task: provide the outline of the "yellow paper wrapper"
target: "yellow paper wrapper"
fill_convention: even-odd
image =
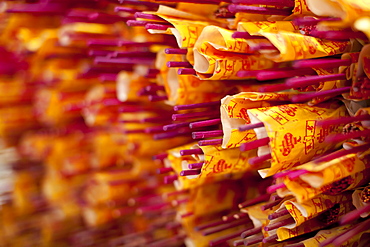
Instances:
[[[232,96],[228,96],[224,97],[221,101],[221,118],[224,136],[223,137],[223,141],[222,148],[232,148],[239,147],[241,143],[249,142],[256,139],[256,135],[254,130],[250,130],[241,132],[237,129],[244,124],[249,124],[250,120],[247,111],[248,109],[264,107],[268,107],[272,105],[276,101],[284,102],[288,102],[292,94],[280,92],[281,93],[261,93],[243,92]]]
[[[346,115],[346,110],[344,106],[341,106],[336,103],[328,103],[328,104],[314,107],[300,104],[292,104],[253,109],[247,111],[252,123],[264,122],[265,128],[255,129],[258,139],[269,137],[270,141],[269,147],[260,147],[258,151],[259,156],[270,153],[270,151],[272,156],[271,163],[271,167],[259,171],[262,177],[272,176],[276,173],[304,163],[316,156],[324,153],[328,150],[336,148],[338,144],[329,144],[324,142],[326,136],[330,134],[341,133],[342,129],[339,126],[323,128],[315,125],[319,119],[338,118]]]
[[[299,28],[290,21],[260,21],[258,22],[239,22],[238,24],[237,31],[247,32],[251,34],[257,34],[261,32],[264,32],[277,33],[281,31],[293,32],[297,32]]]

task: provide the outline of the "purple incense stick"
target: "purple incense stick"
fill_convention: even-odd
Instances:
[[[260,147],[268,145],[270,141],[270,139],[269,137],[265,137],[267,138],[257,139],[257,140],[246,143],[241,144],[240,146],[240,150],[243,151],[248,151],[254,149],[256,149]]]
[[[334,68],[342,66],[349,66],[352,62],[352,60],[350,59],[310,59],[308,60],[302,60],[293,62],[293,67],[296,68]]]
[[[316,85],[322,82],[338,80],[346,80],[346,75],[344,74],[331,74],[329,75],[317,75],[305,77],[294,78],[290,78],[286,80],[285,85],[288,87],[294,88],[311,86],[312,85]]]
[[[218,137],[223,135],[223,131],[221,130],[216,130],[212,131],[208,131],[194,132],[192,134],[192,138],[195,139],[202,139],[207,138]]]
[[[251,124],[247,124],[239,127],[239,131],[245,131],[257,128],[265,127],[264,126],[263,122],[259,122],[261,123]]]
[[[350,91],[351,87],[344,87],[340,88],[328,90],[325,90],[317,92],[311,93],[307,93],[303,94],[295,95],[291,99],[293,103],[297,103],[304,102],[311,100],[317,97],[334,97],[342,94],[347,93]]]
[[[203,150],[199,148],[200,149],[192,149],[184,150],[180,150],[180,155],[183,156],[188,155],[203,154]]]
[[[206,127],[220,124],[222,119],[218,118],[216,119],[201,121],[190,123],[189,127],[193,129],[194,128]]]

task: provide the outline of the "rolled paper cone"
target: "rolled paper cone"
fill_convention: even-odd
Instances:
[[[193,163],[188,165],[188,168],[191,169],[201,169],[204,164],[204,162],[199,162],[201,163]]]
[[[243,219],[234,221],[230,223],[225,223],[219,226],[206,230],[205,229],[202,233],[203,236],[207,236],[224,230],[238,226],[244,225],[252,222],[251,221],[249,218],[245,218]],[[237,236],[242,233],[240,232]]]
[[[289,78],[295,76],[313,75],[316,74],[314,70],[308,68],[300,69],[296,69],[292,68],[292,70],[279,70],[271,71],[265,70],[267,71],[262,71],[258,72],[256,77],[258,81],[272,80],[285,78]]]
[[[198,142],[198,145],[201,146],[218,145],[221,145],[222,143],[222,139],[213,139],[211,140],[202,140]]]
[[[322,126],[339,125],[344,125],[355,122],[364,121],[370,121],[370,115],[357,115],[359,116],[347,117],[343,117],[336,119],[327,119],[318,121],[317,124],[318,126]]]
[[[250,163],[250,165],[255,166],[259,165],[264,162],[272,158],[271,154],[268,154],[264,155],[252,158],[247,161]]]
[[[186,55],[187,53],[187,49],[170,48],[166,48],[165,51],[166,54],[173,54]]]
[[[149,19],[152,20],[165,21],[164,19],[152,14],[150,14],[139,12],[137,12],[134,14],[135,18]]]
[[[275,235],[270,236],[263,239],[262,242],[265,243],[270,243],[275,241],[279,238],[278,237],[275,233]]]
[[[310,26],[318,24],[319,22],[326,21],[338,21],[342,20],[340,18],[326,17],[321,18],[313,17],[303,16],[305,17],[298,17],[294,19],[293,18],[293,23],[298,26]]]
[[[251,39],[265,39],[265,40],[267,39],[263,36],[255,36],[251,35],[247,32],[243,32],[237,31],[233,33],[232,38],[236,38]]]
[[[244,245],[244,239],[239,239],[241,240],[236,240],[233,242],[233,246],[240,246]]]
[[[195,149],[181,150],[180,151],[180,155],[183,156],[190,155],[199,154],[203,154],[203,150],[199,148]]]
[[[251,206],[261,202],[264,202],[269,200],[270,196],[269,194],[265,194],[261,195],[257,197],[244,202],[239,204],[238,206],[239,208],[243,208]]]
[[[158,174],[164,174],[174,171],[172,167],[161,167],[163,168],[158,168],[157,171]]]
[[[164,179],[164,183],[166,184],[170,184],[177,180],[178,178],[178,176],[176,175],[168,175],[170,176],[165,176]]]
[[[350,91],[351,87],[344,87],[340,88],[321,91],[313,93],[308,93],[296,95],[292,96],[292,99],[291,99],[293,103],[305,102],[313,99],[317,97],[333,97],[346,93]]]
[[[370,225],[370,219],[360,223],[356,226],[348,231],[336,237],[336,238],[332,243],[333,246],[340,246],[345,242],[354,237],[362,232],[366,231],[369,229]]]
[[[370,212],[370,204],[368,204],[356,210],[350,212],[345,215],[340,219],[340,223],[341,225],[345,225],[351,223],[351,222],[356,220],[360,218],[361,216],[361,214],[365,213]]]
[[[338,41],[343,41],[351,39],[357,39],[368,40],[367,36],[363,33],[362,32],[346,31],[340,30],[342,31],[323,31],[313,30],[310,32],[310,36],[316,37],[318,38],[331,40]]]
[[[194,112],[190,113],[178,114],[173,114],[172,116],[172,120],[174,121],[190,119],[198,118],[202,118],[214,116],[218,116],[220,115],[220,111],[218,110],[212,110],[212,111]]]
[[[267,203],[266,204],[261,206],[261,210],[266,211],[264,210],[270,209],[275,206],[282,202],[283,199],[280,199]]]
[[[222,119],[218,118],[216,119],[201,121],[190,123],[189,127],[192,129],[195,128],[206,127],[220,124]]]
[[[117,12],[125,12],[129,13],[134,14],[137,12],[137,9],[133,8],[125,7],[118,6],[114,8],[114,11]]]
[[[163,126],[163,130],[166,131],[174,130],[179,128],[188,127],[190,123],[186,122],[185,123],[171,124]]]
[[[178,74],[181,75],[196,75],[196,71],[194,69],[190,68],[182,68],[178,69]]]
[[[168,154],[167,153],[164,153],[160,154],[153,156],[153,160],[162,160],[168,157]]]
[[[328,59],[322,58],[320,59],[316,59],[302,60],[293,62],[293,67],[296,68],[334,68],[342,66],[348,66],[352,64],[352,63],[351,59]]]
[[[150,95],[149,94],[148,98],[150,102],[156,102],[168,100],[168,97],[166,96]]]
[[[192,134],[192,138],[195,139],[202,139],[207,138],[218,137],[223,135],[223,131],[221,130],[213,130],[215,131],[210,131],[194,132]]]
[[[228,6],[228,10],[232,13],[238,13],[238,12],[255,14],[270,15],[277,15],[288,16],[292,14],[291,8],[287,9],[278,9],[266,7],[257,7],[253,6],[239,5],[231,4]]]
[[[282,209],[277,212],[275,212],[269,215],[268,218],[270,220],[276,219],[289,214],[289,211],[286,209]]]
[[[277,222],[270,224],[265,227],[264,228],[265,231],[269,231],[274,230],[281,227],[292,224],[296,223],[294,222],[296,221],[292,218],[286,218],[288,219],[281,220]]]
[[[241,144],[240,149],[242,151],[247,151],[259,148],[260,147],[268,145],[270,141],[270,139],[271,138],[268,137],[264,138],[253,141],[246,143]]]
[[[295,5],[294,1],[292,0],[232,0],[232,3],[236,4],[255,5],[266,5],[280,7],[294,7]]]
[[[255,245],[253,244],[261,243],[263,239],[263,235],[261,234],[257,234],[259,235],[256,235],[250,238],[244,240],[244,246]]]
[[[201,172],[201,170],[199,169],[195,170],[184,170],[180,172],[180,176],[186,176],[199,175]]]
[[[246,238],[253,235],[260,233],[262,231],[262,227],[255,227],[257,228],[250,229],[242,232],[241,235],[242,238]]]
[[[213,102],[209,102],[193,104],[185,105],[180,105],[174,106],[174,111],[187,110],[191,109],[206,108],[210,107],[219,106],[221,105],[221,102],[219,101],[215,101]]]
[[[149,23],[145,25],[146,30],[147,29],[158,30],[165,31],[169,28],[173,28],[173,26],[172,25],[158,24]]]
[[[278,83],[280,84],[275,84],[263,86],[263,85],[258,88],[258,91],[261,92],[274,92],[283,91],[291,88],[285,85],[287,84],[283,83]]]
[[[236,232],[225,235],[212,240],[209,242],[209,246],[219,246],[221,244],[226,242],[227,241],[237,237],[241,234],[241,230],[237,231]]]
[[[180,67],[187,68],[191,68],[193,67],[192,64],[191,64],[188,62],[182,62],[172,61],[168,61],[170,62],[166,62],[168,63],[166,64],[168,68],[182,68]]]
[[[330,143],[337,142],[341,142],[346,140],[353,139],[361,137],[365,137],[370,135],[370,129],[368,129],[361,131],[357,131],[346,134],[340,134],[327,136],[325,140],[327,142],[332,142]]]
[[[245,131],[257,128],[265,127],[264,126],[263,122],[259,122],[261,123],[251,124],[247,124],[239,127],[239,131]]]
[[[311,86],[312,85],[316,85],[322,82],[338,80],[346,80],[346,75],[344,74],[331,74],[329,75],[320,75],[304,77],[294,78],[290,78],[285,81],[285,85],[292,88],[303,87]]]

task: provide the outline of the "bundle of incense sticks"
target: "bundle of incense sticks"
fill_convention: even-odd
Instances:
[[[367,246],[369,242],[370,180],[370,1],[338,0],[212,0],[194,1],[118,0],[32,1],[10,0],[1,2],[0,29],[0,246],[151,246],[276,246],[299,247],[328,246]]]

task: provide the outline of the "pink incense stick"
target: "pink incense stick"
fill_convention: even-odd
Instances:
[[[163,131],[163,126],[156,126],[152,127],[149,127],[145,129],[145,133],[151,134],[152,133],[163,133],[164,129]]]
[[[273,208],[273,207],[278,205],[279,204],[284,200],[282,199],[277,199],[277,200],[270,202],[266,203],[266,204],[261,206],[261,210],[265,211],[265,210]]]
[[[310,33],[311,36],[319,38],[324,39],[339,41],[345,41],[351,39],[357,39],[368,40],[367,36],[363,33],[362,32],[346,31],[343,30],[339,31],[326,31],[312,30]]]
[[[316,74],[317,73],[313,70],[309,68],[304,68],[302,69],[282,70],[269,71],[267,70],[258,72],[257,77],[256,75],[257,80],[262,81],[269,80],[273,80],[278,79],[287,78],[295,76],[312,75]]]
[[[114,51],[113,54],[114,57],[146,57],[146,58],[150,57],[154,58],[156,57],[156,53],[145,51]]]
[[[162,203],[154,205],[147,206],[143,207],[139,207],[137,210],[138,213],[141,214],[147,212],[153,211],[157,211],[162,209],[166,207],[172,205],[168,202],[163,202],[165,203]]]
[[[272,193],[273,193],[279,189],[285,188],[287,186],[283,183],[278,184],[272,185],[267,188],[267,193],[271,194]]]
[[[267,155],[257,156],[259,157],[250,158],[248,161],[251,166],[255,166],[259,165],[268,160],[272,158],[271,154],[265,154]]]
[[[180,176],[186,176],[199,175],[201,172],[201,170],[199,169],[195,170],[184,170],[180,172]]]
[[[258,234],[254,236],[244,240],[244,245],[247,246],[259,243],[261,243],[263,239],[263,235],[262,234]]]
[[[219,226],[209,229],[204,230],[202,233],[203,236],[207,236],[224,230],[234,227],[244,225],[251,223],[251,220],[248,218],[244,218],[244,219],[233,221],[230,223],[223,224]],[[240,232],[237,236],[240,234],[241,234]]]
[[[340,223],[341,225],[345,225],[350,223],[360,218],[361,216],[361,214],[370,212],[370,204],[368,204],[356,210],[350,212],[345,215],[340,219]]]
[[[253,52],[259,52],[261,50],[273,50],[278,51],[278,50],[273,44],[269,43],[269,41],[265,42],[261,42],[249,48]]]
[[[88,53],[89,56],[107,56],[111,54],[113,54],[113,52],[108,50],[89,50]]]
[[[198,231],[199,231],[213,227],[219,226],[224,224],[226,223],[222,220],[217,220],[215,221],[209,222],[195,227],[195,230]]]
[[[286,71],[290,71],[294,69],[291,67],[284,67],[282,68],[265,69],[261,70],[242,70],[237,72],[237,76],[241,78],[246,77],[256,77],[258,73],[263,72],[271,72]]]
[[[241,144],[240,146],[240,150],[243,151],[248,151],[254,149],[256,149],[260,147],[268,145],[270,141],[270,139],[271,138],[268,137],[264,138],[253,141],[246,143]]]
[[[327,136],[325,140],[327,142],[333,143],[338,142],[342,142],[346,140],[353,139],[361,137],[365,137],[370,135],[370,129],[368,129],[361,131],[357,131],[346,134],[339,134]],[[362,146],[364,146],[363,144]]]
[[[186,135],[190,133],[191,131],[189,129],[183,128],[185,129],[180,129],[176,131],[171,132],[167,132],[158,134],[156,134],[153,136],[154,140],[159,140],[173,138],[180,136]],[[162,128],[163,130],[163,127]]]
[[[186,55],[187,53],[187,49],[183,49],[171,48],[166,48],[165,51],[166,54],[175,54]]]
[[[285,83],[281,83],[277,84],[267,85],[263,86],[263,85],[258,88],[258,91],[261,92],[274,92],[283,91],[291,88],[287,86],[286,87]]]
[[[163,160],[168,157],[168,154],[166,153],[160,153],[162,154],[155,155],[153,156],[153,160]]]
[[[248,32],[246,32],[237,31],[233,33],[232,38],[236,38],[251,39],[267,39],[263,36],[250,35]]]
[[[202,139],[207,138],[218,137],[223,135],[223,131],[221,130],[216,130],[212,131],[208,131],[194,132],[192,134],[192,138],[195,139]]]
[[[346,75],[344,74],[333,74],[329,75],[317,75],[305,77],[294,78],[290,78],[286,80],[285,85],[292,88],[305,87],[313,85],[316,85],[322,82],[338,80],[346,80]]]
[[[257,7],[253,6],[239,5],[231,4],[228,6],[228,10],[232,13],[236,13],[240,12],[245,13],[259,14],[268,15],[277,15],[288,16],[292,14],[291,8],[287,9],[280,9],[264,7]]]
[[[139,18],[152,20],[161,21],[165,21],[164,19],[156,15],[139,12],[137,12],[134,14],[135,18]]]
[[[195,70],[191,68],[181,68],[179,69],[178,70],[178,74],[181,75],[197,75]]]
[[[183,123],[171,124],[163,126],[163,130],[166,131],[174,130],[177,129],[185,127],[188,127],[189,125],[189,123],[187,122]]]
[[[293,67],[296,68],[334,68],[342,66],[347,66],[351,65],[352,61],[351,59],[328,59],[322,58],[320,59],[316,59],[302,60],[293,62]]]
[[[177,180],[178,178],[178,176],[176,175],[167,175],[169,176],[165,176],[164,179],[164,183],[166,184],[170,184]]]
[[[275,233],[275,235],[270,236],[263,239],[262,242],[265,243],[270,243],[275,241],[279,238],[278,237]]]
[[[158,174],[165,174],[171,172],[173,172],[174,171],[172,167],[161,167],[163,168],[158,168],[157,171]]]
[[[174,61],[170,61],[166,63],[167,67],[172,68],[191,68],[193,67],[192,64],[191,64],[188,62],[180,62]]]
[[[360,145],[347,150],[345,149],[340,150],[335,152],[333,152],[327,155],[314,160],[313,160],[315,163],[326,162],[330,161],[349,154],[357,153],[366,151],[370,148],[370,144],[362,144],[364,145]]]
[[[159,24],[149,23],[145,25],[145,28],[148,29],[156,30],[165,31],[169,28],[174,28],[173,25]]]
[[[188,213],[181,214],[181,216],[179,217],[184,218],[194,215],[194,213],[192,212],[186,212]]]
[[[129,13],[134,14],[137,12],[137,9],[126,7],[124,7],[118,6],[114,8],[114,11],[117,12],[125,12]]]
[[[149,95],[148,98],[150,102],[156,102],[168,100],[168,96],[163,96],[153,95]]]
[[[250,229],[243,232],[242,232],[241,236],[242,238],[246,238],[253,235],[260,233],[262,231],[262,227],[255,227],[257,228]]]
[[[360,223],[353,228],[352,228],[348,231],[342,234],[335,238],[335,239],[332,243],[333,246],[340,246],[345,242],[349,240],[355,236],[369,229],[370,225],[370,219]]]
[[[212,110],[210,111],[196,112],[180,114],[173,114],[172,116],[172,120],[176,121],[181,120],[193,119],[200,118],[210,117],[215,116],[219,116],[220,114],[220,110]]]
[[[236,246],[234,247],[239,246],[245,245],[244,244],[244,239],[238,239],[240,240],[236,240],[233,242],[233,246]]]
[[[279,210],[278,212],[275,212],[269,215],[268,218],[270,220],[276,219],[289,214],[289,211],[286,209],[281,209],[283,210]]]
[[[15,4],[11,5],[11,8],[6,9],[7,14],[8,13],[37,13],[42,14],[57,15],[64,14],[67,10],[67,5],[59,3],[33,3],[31,4]]]
[[[203,154],[203,150],[199,148],[200,149],[192,149],[184,150],[180,150],[180,154],[181,156],[192,155],[199,154]]]
[[[198,145],[201,146],[218,145],[221,145],[222,143],[222,139],[213,139],[211,140],[202,140],[198,142]]]
[[[259,122],[261,123],[251,124],[247,124],[239,127],[239,131],[245,131],[257,128],[265,127],[264,126],[263,122]]]
[[[189,127],[192,129],[196,128],[205,127],[216,125],[220,124],[222,119],[218,118],[216,119],[201,121],[190,123]]]
[[[265,194],[261,195],[255,198],[251,199],[239,204],[238,206],[239,208],[243,208],[254,205],[261,202],[268,201],[270,197],[270,195],[268,194]]]
[[[320,126],[340,125],[343,125],[355,122],[364,121],[370,121],[370,115],[357,115],[359,116],[347,117],[343,117],[336,119],[331,119],[321,120],[317,122],[317,125]]]
[[[188,168],[191,169],[201,169],[203,167],[204,163],[205,162],[201,162],[199,163],[193,163],[188,165]]]
[[[274,230],[280,227],[281,227],[295,223],[295,220],[292,218],[286,218],[288,219],[281,220],[274,223],[270,224],[265,227],[264,228],[265,231],[269,231]]]
[[[192,109],[205,108],[212,107],[216,107],[220,105],[222,103],[219,101],[215,101],[213,102],[209,102],[193,104],[185,105],[180,105],[174,106],[174,111],[187,110]]]
[[[141,5],[146,7],[151,8],[154,10],[158,10],[156,9],[161,5],[158,3],[144,1],[134,0],[119,0],[119,3],[124,4],[137,5]]]
[[[127,26],[141,26],[145,27],[148,24],[156,24],[153,22],[146,21],[140,20],[129,20],[126,22]]]
[[[152,65],[153,63],[153,58],[143,58],[145,57],[139,58],[141,57],[133,58],[115,58],[101,57],[97,57],[94,59],[94,63],[97,64],[124,64],[122,65],[131,64],[135,64]]]
[[[283,7],[281,8],[288,7],[294,7],[295,5],[294,1],[292,0],[232,0],[232,3],[236,4],[255,5],[269,5],[279,7]]]
[[[293,20],[293,23],[298,26],[310,26],[315,25],[322,21],[337,21],[341,20],[340,18],[336,18],[328,17],[319,18],[313,17],[305,16],[303,17],[298,17]]]
[[[250,216],[246,213],[240,212],[241,213],[237,213],[232,216],[236,219],[239,219],[247,217],[248,217]]]
[[[287,176],[292,180],[294,180],[301,176],[302,175],[309,173],[309,171],[305,170],[301,169],[303,170],[296,170],[288,172],[286,175]]]
[[[237,231],[233,233],[228,234],[214,239],[209,242],[209,245],[212,246],[219,246],[221,244],[226,242],[227,241],[237,237],[241,234],[242,230],[238,230],[240,231]]]
[[[138,120],[142,123],[162,123],[168,121],[168,119],[169,117],[165,115],[166,116],[154,117],[146,118]]]
[[[295,95],[291,99],[293,103],[297,103],[304,102],[311,100],[317,97],[334,97],[342,94],[347,93],[350,91],[351,87],[344,87],[340,88],[328,90],[325,90],[317,92],[311,93],[307,93],[303,94]]]

